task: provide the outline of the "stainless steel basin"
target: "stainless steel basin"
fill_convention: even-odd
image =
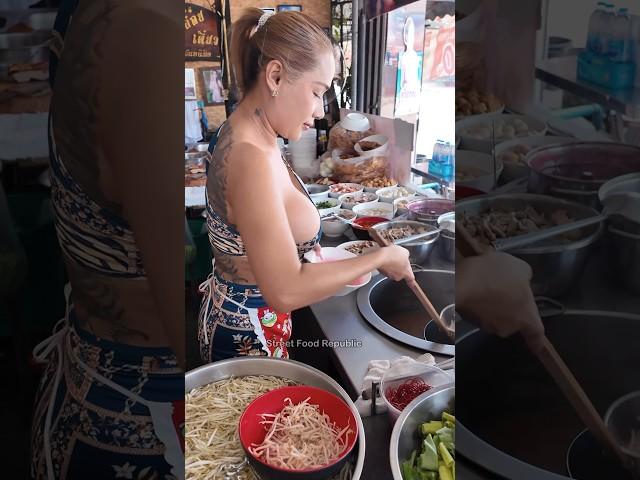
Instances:
[[[357,296],[358,308],[365,319],[377,330],[401,343],[435,353],[446,355],[455,355],[455,346],[430,341],[424,338],[425,327],[430,319],[428,315],[413,293],[404,282],[395,282],[379,274],[367,286],[360,289]],[[442,311],[445,307],[454,303],[455,293],[455,277],[454,272],[445,270],[425,270],[414,273],[417,281],[438,312]]]
[[[566,479],[566,453],[573,440],[584,428],[576,414],[541,364],[528,351],[520,338],[502,340],[479,331],[473,331],[456,340],[456,416],[457,420],[456,447],[463,457],[502,477],[523,480]],[[546,333],[602,416],[613,402],[627,393],[640,389],[640,376],[637,369],[640,361],[640,315],[587,311],[567,311],[545,319]]]

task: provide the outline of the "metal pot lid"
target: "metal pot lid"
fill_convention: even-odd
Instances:
[[[607,142],[577,142],[568,144],[544,146],[531,151],[525,159],[532,171],[552,180],[575,183],[586,187],[590,186],[596,189],[609,180],[622,175],[640,171],[640,147],[622,144],[615,144]]]

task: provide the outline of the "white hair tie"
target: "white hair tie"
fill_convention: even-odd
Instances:
[[[264,12],[260,18],[258,22],[258,26],[257,28],[258,30],[263,27],[267,20],[273,15],[274,15],[274,12]]]

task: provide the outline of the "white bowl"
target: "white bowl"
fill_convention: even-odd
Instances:
[[[359,240],[355,241],[351,241],[343,243],[337,246],[337,248],[345,250],[350,247],[355,246],[364,246],[362,253],[357,255],[362,255],[376,250],[380,248],[379,245],[372,240]],[[375,276],[379,274],[379,271],[376,269],[371,272],[371,276]]]
[[[359,192],[361,193],[345,194],[338,197],[338,199],[341,203],[343,207],[347,209],[351,209],[355,206],[362,203],[369,203],[378,201],[378,196],[371,192]],[[363,196],[366,200],[365,202],[361,202],[349,201],[351,196],[355,197],[355,199],[363,198]]]
[[[358,257],[356,255],[343,249],[335,247],[322,247],[321,250],[322,259],[319,258],[314,249],[308,252],[303,256],[309,263],[320,263],[328,261],[339,261]],[[351,285],[347,285],[336,293],[335,296],[343,296],[348,294],[369,283],[372,277],[371,272],[359,278],[359,283]]]
[[[322,227],[323,235],[326,235],[328,237],[338,237],[342,235],[349,228],[349,224],[346,223],[334,217],[322,220]],[[336,213],[345,218],[349,220],[354,220],[357,215],[353,211],[346,209],[341,209]]]
[[[337,199],[327,198],[327,199],[315,201],[314,202],[318,210],[321,217],[324,217],[331,214],[336,213],[340,210],[341,206],[341,202]],[[328,202],[334,206],[327,208],[318,208],[318,204],[324,202]]]
[[[376,135],[372,135],[364,138],[355,144],[354,148],[356,152],[363,156],[383,156],[387,154],[388,148],[389,140],[387,136],[378,134]],[[380,146],[374,149],[370,150],[363,150],[360,143],[366,141],[377,142]]]
[[[326,185],[308,184],[304,186],[313,202],[320,201],[329,198],[330,187]]]
[[[349,113],[339,122],[342,127],[347,130],[360,132],[368,130],[370,127],[370,123],[368,119],[365,115],[358,113]]]
[[[346,183],[341,183],[335,184],[330,186],[329,195],[332,198],[338,198],[342,195],[348,194],[346,193],[334,192],[334,188],[338,188],[346,186],[357,188],[352,192],[347,192],[350,193],[359,193],[364,191],[364,187],[362,185],[355,183]]]
[[[534,136],[542,136],[546,133],[547,125],[541,121],[529,116],[495,112],[484,114],[470,116],[456,122],[455,126],[456,130],[456,135],[461,138],[460,149],[487,153],[491,153],[493,148],[491,130],[492,122],[507,122],[520,121],[524,123],[528,128],[527,132],[515,133],[515,138],[523,138]],[[498,131],[495,137],[495,145],[513,139],[514,138],[504,134],[500,136]],[[473,133],[468,130],[475,129],[485,126],[483,133]]]
[[[407,210],[406,205],[404,208],[398,206],[400,202],[405,201],[409,202],[416,199],[416,195],[412,195],[410,196],[406,196],[397,198],[393,200],[394,210],[395,208],[396,215],[402,215],[406,213],[408,213],[408,208]]]
[[[371,202],[362,204],[355,205],[352,210],[360,217],[373,216],[386,218],[392,220],[394,216],[394,211],[395,209],[392,203],[376,202]],[[372,210],[378,210],[378,212],[373,213],[369,212]]]
[[[515,163],[504,160],[503,155],[521,145],[527,147],[531,150],[544,146],[558,144],[574,143],[578,141],[576,138],[571,137],[549,136],[537,136],[533,137],[519,138],[497,144],[494,151],[497,158],[501,159],[504,166],[502,177],[505,182],[509,182],[529,175],[530,169],[526,163]]]
[[[380,189],[376,191],[376,195],[378,195],[380,202],[390,203],[392,204],[396,198],[397,198],[415,195],[414,189],[407,187],[396,186],[392,187],[387,187]]]
[[[456,177],[464,169],[474,169],[478,170],[478,174],[472,178],[466,179],[456,178],[456,184],[471,187],[485,192],[489,192],[495,188],[494,182],[493,163],[493,159],[491,155],[474,151],[458,150],[456,156]],[[503,169],[503,163],[496,157],[496,174],[495,179],[499,178]]]

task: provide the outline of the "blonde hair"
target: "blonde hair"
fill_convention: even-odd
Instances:
[[[303,73],[311,70],[317,66],[318,52],[324,49],[333,53],[332,43],[329,37],[316,21],[301,12],[287,11],[271,15],[261,27],[257,28],[260,18],[264,12],[257,8],[248,8],[232,26],[231,48],[231,62],[239,90],[244,95],[254,87],[261,71],[271,60],[277,60],[281,62],[289,78],[296,79]]]

